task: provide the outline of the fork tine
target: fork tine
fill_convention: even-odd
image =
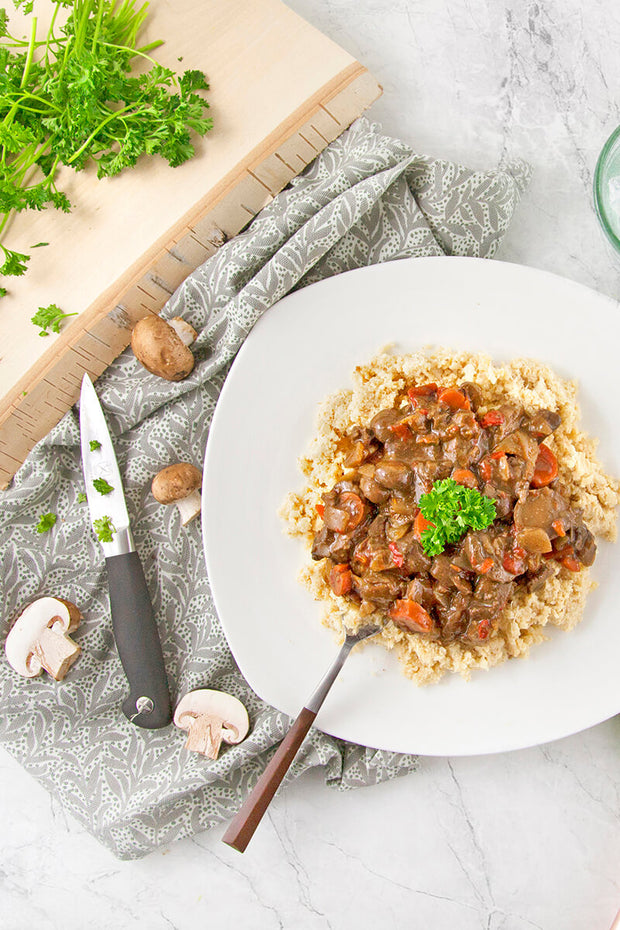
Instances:
[[[353,644],[364,640],[376,634],[381,631],[382,625],[378,623],[370,623],[353,632],[350,632],[345,628],[346,641]]]

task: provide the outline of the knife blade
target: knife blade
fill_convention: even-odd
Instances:
[[[123,701],[122,710],[126,717],[137,726],[148,729],[157,729],[168,725],[173,719],[167,678],[157,626],[141,562],[133,542],[121,476],[105,416],[94,387],[88,375],[84,374],[81,387],[80,414],[81,451],[86,493],[93,527],[101,543],[107,568],[112,624],[121,662],[129,684],[129,696]]]

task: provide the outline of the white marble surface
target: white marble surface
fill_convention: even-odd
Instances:
[[[422,760],[420,773],[384,785],[344,794],[325,788],[318,772],[291,784],[279,795],[244,857],[221,844],[222,827],[132,863],[119,862],[61,811],[56,803],[4,753],[0,753],[0,930],[74,930],[108,928],[251,930],[362,930],[411,927],[422,930],[607,930],[620,903],[620,720],[614,719],[576,736],[546,746],[490,757]],[[620,119],[617,87],[620,81],[620,6],[609,0],[290,0],[291,6],[366,63],[382,83],[385,96],[373,107],[372,116],[421,152],[456,159],[475,167],[492,167],[501,157],[523,157],[532,164],[535,176],[498,257],[561,273],[616,297],[620,296],[620,261],[615,263],[600,235],[591,204],[592,173],[598,150]]]

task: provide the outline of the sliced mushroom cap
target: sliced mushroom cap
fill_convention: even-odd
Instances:
[[[153,478],[151,487],[153,495],[158,502],[166,505],[175,503],[178,507],[183,525],[187,524],[199,514],[201,509],[201,500],[200,489],[202,481],[202,472],[192,464],[187,462],[181,462],[168,466],[163,469]]]
[[[539,527],[527,527],[517,532],[516,537],[517,542],[522,548],[531,553],[535,553],[539,554],[551,552],[552,548],[551,540],[545,530]]]
[[[549,535],[554,535],[552,528],[553,522],[565,516],[567,512],[567,505],[562,495],[550,488],[546,487],[541,489],[529,490],[523,499],[517,502],[514,509],[514,523],[518,532],[525,528],[541,528]]]
[[[167,321],[157,316],[149,316],[137,322],[132,333],[131,346],[138,361],[151,373],[170,381],[180,381],[189,375],[194,367],[194,355],[188,347],[197,337],[197,333],[190,325],[180,318]]]
[[[523,429],[518,429],[503,438],[494,448],[494,452],[504,452],[508,454],[514,455],[524,460],[529,466],[525,473],[530,477],[534,470],[539,450],[537,440]]]
[[[551,435],[558,427],[561,422],[561,417],[559,413],[546,409],[542,409],[535,412],[533,416],[529,418],[528,429],[537,436],[544,437]]]
[[[9,662],[16,672],[25,677],[36,677],[44,668],[55,680],[62,680],[81,652],[81,648],[69,638],[68,633],[76,629],[82,616],[76,606],[65,600],[51,597],[42,597],[27,606],[18,617],[8,635],[5,645],[5,651]]]
[[[228,693],[207,689],[201,689],[187,693],[177,706],[173,721],[178,728],[188,731],[188,738],[185,745],[188,750],[200,753],[212,759],[217,759],[222,741],[231,744],[240,743],[249,731],[249,718],[244,705],[236,698]]]

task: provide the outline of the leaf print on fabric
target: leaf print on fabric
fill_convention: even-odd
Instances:
[[[161,382],[138,365],[130,350],[123,353],[99,378],[95,387],[108,416],[135,537],[156,614],[173,698],[203,686],[231,692],[245,704],[253,726],[243,744],[224,747],[216,763],[184,750],[184,737],[173,725],[159,731],[140,731],[125,719],[120,708],[128,688],[112,634],[104,559],[84,509],[75,507],[76,492],[83,488],[77,411],[72,409],[28,457],[1,501],[0,528],[2,615],[0,637],[26,602],[45,592],[78,604],[85,617],[76,635],[84,649],[60,690],[43,678],[24,681],[0,660],[0,743],[63,803],[64,808],[122,859],[131,859],[232,817],[255,783],[274,748],[287,732],[289,718],[259,700],[239,673],[217,618],[205,569],[199,519],[181,529],[175,509],[158,505],[149,493],[152,476],[172,461],[191,460],[200,468],[215,405],[233,357],[262,313],[291,290],[356,267],[405,257],[441,255],[445,251],[487,258],[494,254],[529,177],[523,162],[490,172],[471,172],[465,167],[416,155],[403,142],[384,135],[364,118],[327,147],[304,172],[255,217],[245,231],[226,243],[184,282],[164,307],[163,317],[182,316],[197,329],[194,372],[182,382]],[[345,791],[416,771],[416,758],[353,745],[314,730],[293,769],[295,774],[320,765],[327,784]],[[37,538],[32,528],[41,512],[59,513],[54,533]]]

